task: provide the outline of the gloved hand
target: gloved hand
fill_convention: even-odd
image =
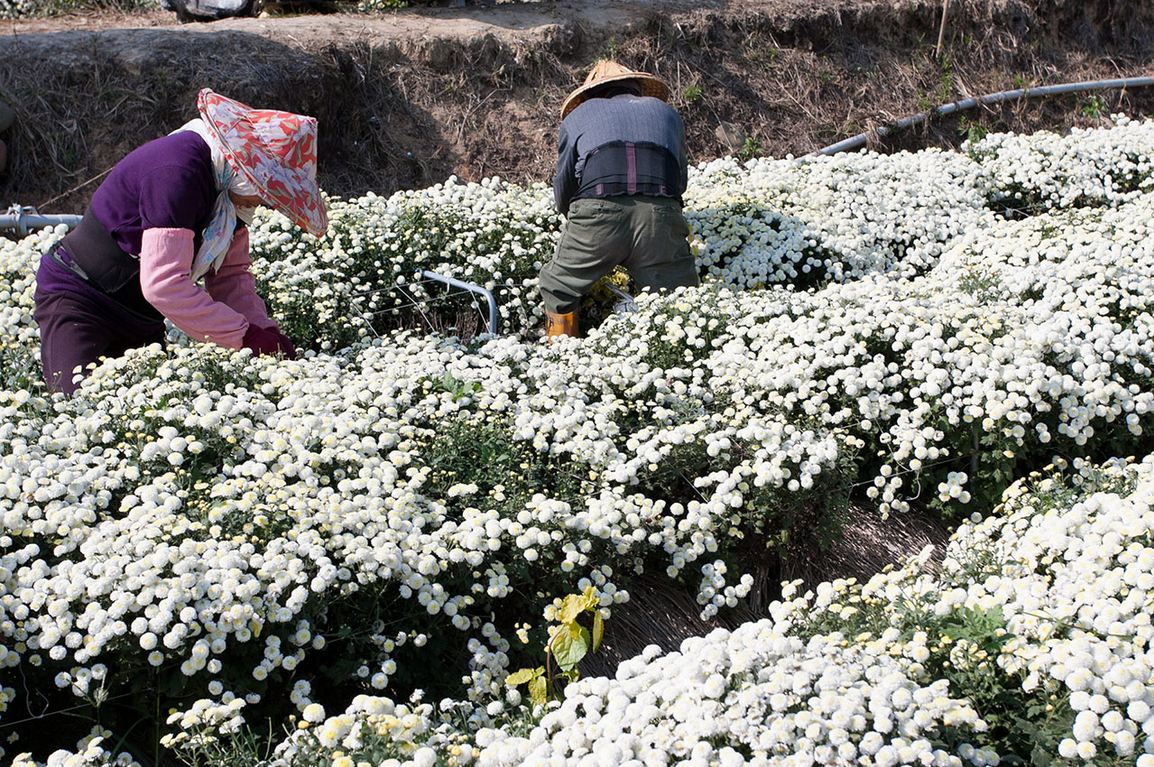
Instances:
[[[297,355],[296,350],[291,341],[276,328],[260,328],[254,325],[250,325],[243,338],[242,343],[244,347],[250,349],[257,355],[280,354],[289,359],[295,359]]]

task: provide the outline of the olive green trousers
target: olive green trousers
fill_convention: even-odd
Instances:
[[[573,201],[553,259],[540,270],[539,277],[540,289],[547,312],[562,314],[577,310],[581,299],[597,280],[619,265],[627,269],[640,289],[658,290],[699,285],[697,270],[688,246],[688,226],[677,201],[670,198],[641,196],[619,196],[608,198],[584,198]]]

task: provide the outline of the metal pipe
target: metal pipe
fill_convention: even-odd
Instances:
[[[438,281],[482,296],[487,300],[489,311],[488,330],[493,335],[497,335],[499,331],[499,315],[496,301],[491,291],[473,283],[465,282],[449,276],[426,270],[421,272],[421,276],[427,279]]]
[[[632,312],[637,310],[636,303],[633,296],[611,284],[606,284],[605,287],[618,298],[618,302],[614,305],[615,310],[619,305],[626,312]]]
[[[32,229],[46,227],[50,227],[63,224],[71,229],[78,225],[83,216],[72,214],[46,215],[38,213],[34,207],[14,205],[5,212],[0,214],[0,229],[15,229],[19,237],[26,236]]]
[[[891,133],[926,121],[932,117],[940,117],[977,106],[994,104],[1021,98],[1037,98],[1066,93],[1148,86],[1154,85],[1154,77],[1144,76],[1117,79],[1079,82],[1010,90],[977,97],[973,97],[941,105],[933,110],[916,114],[899,120],[887,126],[880,126],[873,133],[880,138]],[[831,155],[865,146],[872,132],[865,132],[815,151],[813,155]]]

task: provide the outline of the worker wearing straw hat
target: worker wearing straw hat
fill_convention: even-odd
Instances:
[[[688,246],[688,227],[681,209],[681,198],[685,190],[687,167],[683,121],[668,103],[668,85],[652,74],[631,70],[613,61],[600,61],[592,68],[583,84],[568,95],[562,105],[558,160],[554,181],[555,204],[568,217],[553,259],[540,270],[539,283],[546,310],[546,336],[578,335],[577,313],[581,299],[597,280],[619,265],[624,266],[640,288],[657,290],[699,284],[696,268]]]
[[[42,258],[37,277],[34,315],[40,330],[45,380],[51,389],[73,393],[85,368],[103,356],[116,356],[131,348],[164,341],[166,318],[192,338],[234,349],[248,348],[257,354],[297,355],[293,344],[280,330],[256,292],[250,265],[248,225],[258,204],[275,209],[309,233],[319,237],[327,230],[327,214],[316,180],[316,119],[282,111],[255,109],[204,88],[197,96],[198,117],[173,133],[140,146],[121,160],[97,189],[80,224]]]

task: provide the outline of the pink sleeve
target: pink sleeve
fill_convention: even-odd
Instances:
[[[242,347],[243,338],[250,324],[244,316],[228,306],[215,300],[191,280],[194,236],[192,230],[180,228],[150,228],[143,232],[140,258],[141,266],[140,279],[143,295],[156,309],[192,338],[203,341],[210,341],[229,348],[238,349]]]
[[[214,273],[211,268],[205,277],[205,287],[212,298],[225,304],[246,317],[249,323],[261,328],[276,328],[277,324],[269,318],[265,304],[256,292],[254,279],[250,271],[251,261],[249,250],[249,233],[246,227],[236,233],[220,269]]]

